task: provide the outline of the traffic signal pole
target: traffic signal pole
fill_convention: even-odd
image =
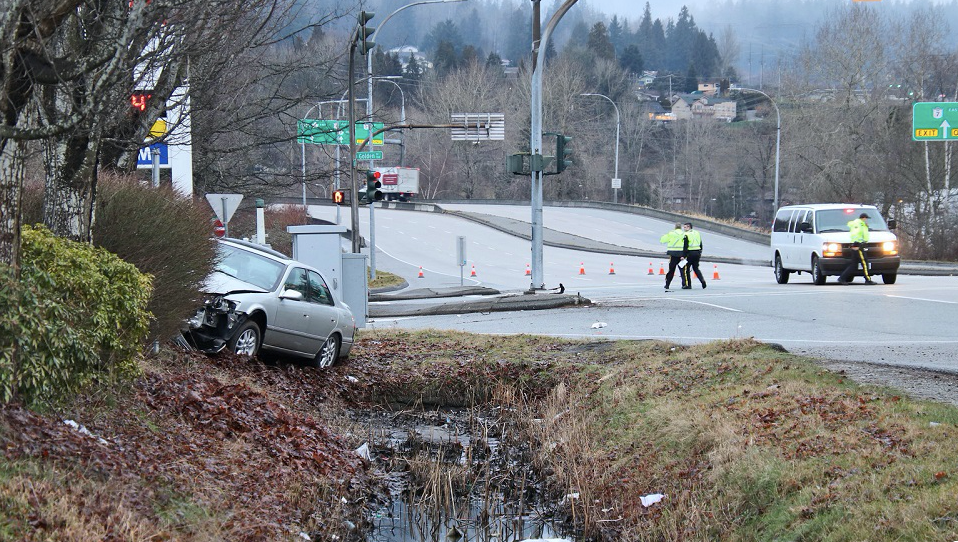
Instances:
[[[534,2],[533,39],[534,53],[534,66],[531,85],[531,122],[530,151],[533,156],[542,155],[542,76],[545,66],[545,56],[548,40],[559,21],[577,0],[566,0],[550,19],[539,41],[535,44],[535,35],[540,24],[538,8],[538,2]],[[543,172],[534,168],[531,174],[532,253],[531,262],[531,290],[544,289],[543,248],[543,223],[542,218],[543,196]]]

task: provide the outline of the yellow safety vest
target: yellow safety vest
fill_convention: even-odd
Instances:
[[[847,225],[850,232],[850,239],[852,243],[867,243],[869,239],[869,230],[866,222],[859,218],[848,222]]]
[[[688,251],[698,250],[702,250],[702,242],[700,234],[695,230],[691,230],[685,233],[685,237],[688,238]]]
[[[680,251],[683,250],[684,244],[684,233],[681,228],[677,228],[660,237],[660,243],[666,243],[668,251],[676,250]]]

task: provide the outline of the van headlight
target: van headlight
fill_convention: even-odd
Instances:
[[[842,248],[841,244],[837,243],[823,243],[822,254],[823,252],[823,257],[834,257],[841,256],[842,252]]]
[[[896,242],[892,241],[887,241],[882,244],[882,251],[888,255],[897,255],[898,253],[897,246]]]

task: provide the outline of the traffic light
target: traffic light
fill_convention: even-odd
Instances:
[[[332,192],[332,200],[334,204],[340,205],[349,204],[347,194],[345,190],[336,190]]]
[[[366,171],[367,182],[367,186],[364,198],[368,203],[383,200],[383,194],[380,189],[382,185],[380,180],[381,174],[379,171],[371,170]]]
[[[368,39],[376,30],[375,28],[366,26],[366,23],[374,17],[375,13],[367,11],[361,11],[358,18],[359,26],[357,30],[357,44],[360,54],[365,55],[372,49],[375,47],[375,43]]]
[[[569,147],[573,137],[560,134],[556,134],[556,168],[557,172],[562,172],[573,164],[572,158],[573,150]]]

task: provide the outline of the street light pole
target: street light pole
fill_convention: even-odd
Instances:
[[[405,126],[406,122],[405,102],[404,93],[401,85],[392,80],[393,76],[387,76],[383,77],[375,77],[374,80],[392,83],[399,90],[401,97],[400,124]],[[399,166],[404,167],[405,148],[404,139],[404,133],[402,129],[398,130],[402,134],[402,138],[400,141],[400,155]]]
[[[375,202],[369,201],[370,223],[370,245],[369,249],[370,257],[370,280],[376,280],[376,262],[375,255],[376,251],[375,236],[375,221],[374,214]],[[373,106],[373,83],[372,60],[373,52],[369,51],[366,55],[367,89],[366,116],[368,122],[372,122]],[[388,15],[378,24],[369,38],[373,42],[379,32],[391,17],[404,10],[418,5],[444,3],[461,2],[466,0],[424,0],[405,5],[395,10]],[[374,161],[370,160],[368,164],[369,169],[374,168]]]
[[[615,109],[616,113],[616,140],[614,166],[614,179],[619,179],[618,172],[619,145],[620,125],[620,115],[619,110],[615,102],[608,97],[604,95],[596,93],[585,93],[580,96],[594,96],[603,98],[611,103]],[[617,203],[617,196],[618,188],[613,187],[614,193],[613,203]]]
[[[777,118],[776,139],[776,157],[775,170],[774,191],[773,208],[772,212],[773,216],[777,212],[779,205],[779,182],[780,160],[780,147],[781,121],[779,109],[777,105],[768,94],[760,90],[745,88],[739,90],[754,92],[761,94],[768,99],[775,109]]]

